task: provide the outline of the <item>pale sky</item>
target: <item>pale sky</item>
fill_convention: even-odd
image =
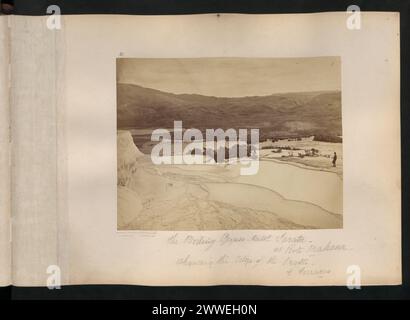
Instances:
[[[341,90],[341,66],[339,57],[316,57],[314,58],[208,58],[186,59],[161,59],[121,58],[117,59],[117,81],[121,83],[136,84],[141,86],[178,94],[183,93],[192,93],[210,96],[229,97],[256,96],[268,95],[276,93],[337,90]]]

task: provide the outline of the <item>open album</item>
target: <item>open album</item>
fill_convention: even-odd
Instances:
[[[176,285],[214,285],[229,284],[287,286],[336,286],[401,285],[400,58],[399,13],[362,12],[352,18],[351,13],[335,13],[262,15],[214,14],[176,16],[75,15],[67,16],[0,16],[0,285],[56,287],[81,284]]]

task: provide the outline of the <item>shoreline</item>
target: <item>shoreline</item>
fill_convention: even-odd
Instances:
[[[286,164],[303,169],[308,170],[318,171],[327,172],[335,174],[343,181],[343,172],[339,173],[333,170],[330,170],[326,168],[313,166],[303,163],[286,159],[287,160],[268,159],[264,158],[266,159],[261,159],[258,161],[268,161],[277,163],[282,164]],[[298,160],[297,158],[294,159]],[[332,168],[334,167],[329,167]]]

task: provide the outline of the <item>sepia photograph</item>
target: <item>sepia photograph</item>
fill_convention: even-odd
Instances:
[[[117,230],[130,230],[174,231],[181,230],[278,230],[303,229],[335,229],[343,227],[343,152],[341,82],[341,57],[302,57],[298,58],[213,58],[171,59],[117,58]]]

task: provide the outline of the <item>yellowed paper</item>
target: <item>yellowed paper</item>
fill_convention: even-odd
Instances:
[[[349,266],[360,266],[362,284],[400,284],[400,170],[399,105],[399,18],[396,13],[363,13],[361,30],[349,30],[346,26],[346,13],[328,13],[303,15],[208,15],[173,17],[66,17],[66,42],[68,154],[70,243],[70,283],[121,283],[167,285],[174,284],[228,284],[311,285],[345,285]],[[116,76],[115,59],[119,57],[142,58],[258,57],[317,57],[322,56],[341,56],[344,175],[343,186],[343,230],[276,231],[120,232],[116,232],[116,94],[115,90]]]
[[[61,244],[59,237],[62,233],[59,218],[64,211],[61,207],[62,200],[61,193],[64,183],[59,181],[59,177],[64,171],[64,161],[60,159],[60,148],[65,145],[63,140],[57,141],[61,134],[60,116],[64,113],[59,110],[60,88],[61,62],[64,52],[59,51],[64,48],[60,43],[60,35],[47,28],[46,17],[34,17],[12,16],[11,21],[11,36],[10,40],[12,77],[11,82],[11,102],[12,166],[11,170],[12,186],[13,245],[12,268],[14,285],[27,285],[46,286],[50,271],[49,267],[61,264],[59,252]]]
[[[0,266],[0,286],[11,285],[11,253],[10,230],[10,158],[10,123],[9,84],[9,37],[8,18],[0,15],[0,105],[0,178]]]
[[[46,264],[62,262],[63,284],[211,285],[218,284],[289,285],[346,285],[352,272],[360,271],[360,284],[401,284],[400,181],[399,18],[398,13],[362,13],[361,30],[349,30],[346,25],[347,13],[323,13],[319,14],[265,15],[119,16],[64,16],[63,30],[55,31],[54,35],[64,39],[64,74],[58,81],[63,90],[53,93],[61,102],[55,114],[44,116],[51,125],[56,122],[56,117],[63,119],[64,135],[58,130],[51,136],[58,147],[46,146],[53,159],[66,159],[61,168],[67,170],[65,175],[53,164],[42,179],[35,177],[48,192],[54,208],[45,206],[46,200],[41,198],[39,210],[30,213],[39,219],[28,219],[28,210],[19,210],[21,230],[34,230],[19,233],[17,283],[27,285],[44,284],[45,275]],[[285,58],[340,57],[343,142],[343,227],[335,229],[303,230],[133,231],[117,231],[117,78],[116,59],[125,58]],[[40,26],[44,18],[22,17],[19,23],[22,27],[27,23]],[[60,188],[59,199],[63,199],[67,205],[56,203],[55,188]],[[27,58],[21,66],[27,66],[35,60]],[[61,46],[44,45],[56,52]],[[26,42],[25,32],[15,32]],[[35,84],[41,92],[46,85]],[[33,95],[29,95],[39,103],[44,102]],[[44,159],[33,152],[34,159]],[[24,264],[34,268],[23,269]]]

